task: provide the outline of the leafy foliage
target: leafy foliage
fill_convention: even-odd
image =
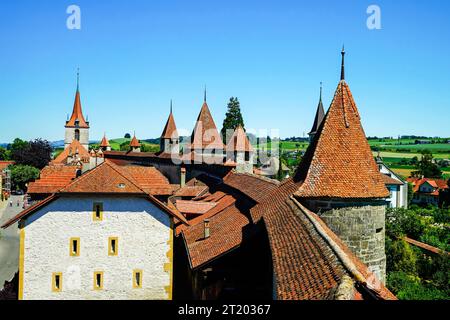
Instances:
[[[436,165],[433,161],[433,156],[430,150],[424,150],[421,152],[422,156],[421,160],[416,164],[416,167],[417,171],[412,172],[413,176],[419,177],[422,176],[429,178],[438,178],[438,179],[442,178],[442,172],[438,165]]]
[[[24,165],[18,164],[20,165],[15,165],[11,166],[11,172],[12,188],[16,190],[25,190],[26,186],[27,183],[38,178],[39,176],[40,171],[36,168],[28,165]]]
[[[50,162],[51,158],[52,148],[49,142],[41,139],[37,139],[33,141],[27,142],[20,139],[16,138],[11,146],[11,157],[17,164],[22,165],[27,165],[35,167],[39,169],[43,168]]]

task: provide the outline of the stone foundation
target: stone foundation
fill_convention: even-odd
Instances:
[[[383,201],[363,202],[311,201],[307,205],[322,218],[329,228],[333,230],[353,252],[357,256],[368,266],[370,270],[376,274],[381,282],[385,283],[386,271],[385,238],[385,205]]]

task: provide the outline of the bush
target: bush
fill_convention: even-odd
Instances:
[[[401,300],[447,300],[450,298],[447,293],[437,288],[430,286],[423,285],[420,278],[409,275],[403,272],[399,271],[388,274],[387,281],[387,285],[390,290]]]

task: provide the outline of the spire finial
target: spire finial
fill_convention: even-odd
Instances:
[[[322,99],[322,90],[323,84],[324,83],[320,82],[320,102]]]
[[[205,84],[204,95],[204,102],[206,102],[207,98],[207,89]]]
[[[343,45],[341,53],[342,57],[341,68],[341,80],[345,80],[345,70],[344,66],[345,66],[344,60],[345,54],[345,49],[344,45]]]
[[[170,101],[170,113],[172,114],[173,107],[172,102],[172,98]]]
[[[79,90],[79,66],[77,69],[77,93]]]

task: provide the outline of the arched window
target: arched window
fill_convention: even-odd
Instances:
[[[78,140],[79,142],[80,138],[80,133],[79,129],[76,129],[75,132],[75,140]]]

